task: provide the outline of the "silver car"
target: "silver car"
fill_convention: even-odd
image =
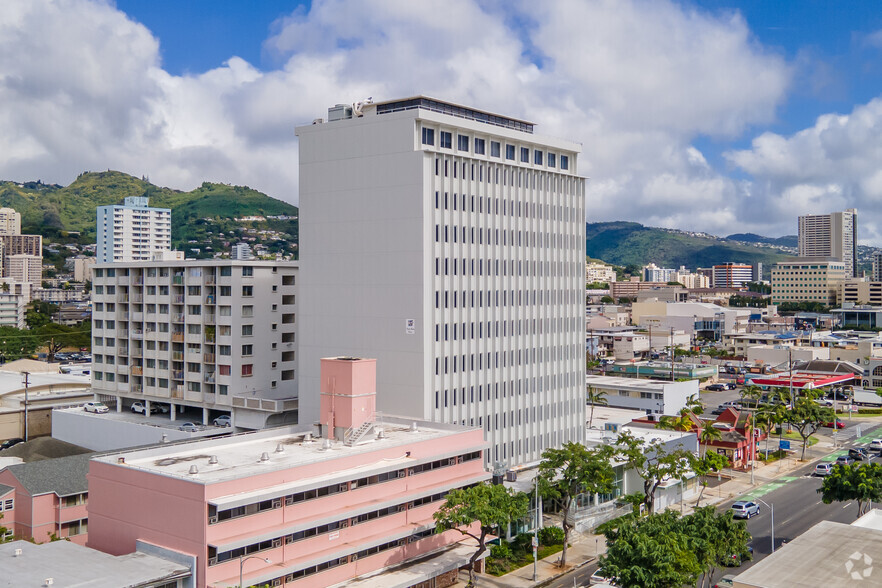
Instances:
[[[749,518],[754,515],[759,514],[760,508],[758,504],[750,501],[738,501],[733,504],[731,508],[734,518]]]

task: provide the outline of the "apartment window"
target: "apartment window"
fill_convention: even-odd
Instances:
[[[514,161],[515,159],[515,146],[507,143],[506,148],[506,160],[509,160]]]
[[[253,345],[249,344],[246,344],[241,346],[241,352],[242,356],[251,356],[253,353]]]
[[[218,325],[218,335],[221,336],[231,336],[231,326],[229,325]]]
[[[556,166],[556,159],[555,154],[551,153],[548,153],[547,158],[547,165],[552,168]]]
[[[462,135],[458,135],[458,146],[457,151],[469,151],[469,137]]]
[[[485,154],[485,139],[474,138],[474,153],[477,154],[481,154],[481,155]]]
[[[568,170],[568,156],[562,155],[560,157],[560,169],[563,170]]]
[[[242,268],[242,276],[245,277],[249,277],[253,276],[253,267],[247,266],[243,267]]]
[[[452,133],[443,131],[440,131],[440,148],[452,148]]]
[[[241,367],[241,375],[244,377],[248,377],[252,375],[253,373],[253,365],[251,364],[243,364]]]
[[[427,128],[423,127],[422,130],[422,144],[434,146],[435,143],[434,138],[434,129]]]
[[[241,329],[242,335],[243,336],[252,336],[253,334],[253,325],[248,324],[246,325],[242,325]]]
[[[219,346],[218,347],[218,354],[220,355],[224,355],[228,356],[231,355],[231,346],[229,345],[221,345]]]
[[[520,161],[524,163],[529,163],[529,149],[523,146],[520,150]]]
[[[252,317],[253,315],[253,306],[249,305],[243,305],[242,308],[242,316],[245,317]]]
[[[231,306],[220,306],[219,309],[219,313],[218,311],[219,316],[231,316]]]
[[[500,157],[500,150],[501,146],[499,142],[495,141],[491,141],[490,148],[490,155],[493,157]]]
[[[232,274],[232,268],[228,266],[226,266],[220,268],[220,276],[224,277],[231,276]]]
[[[231,286],[220,286],[220,296],[231,296]]]
[[[218,393],[221,395],[227,395],[228,393],[228,386],[226,385],[218,385]]]
[[[246,285],[242,286],[242,296],[245,297],[252,297],[253,295],[253,286],[249,285]]]
[[[542,165],[543,163],[543,152],[539,150],[534,150],[534,164],[538,165]]]
[[[229,365],[218,365],[218,371],[219,375],[223,376],[227,376],[231,375],[231,366]]]

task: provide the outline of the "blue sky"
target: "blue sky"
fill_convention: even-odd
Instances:
[[[858,207],[861,242],[882,246],[882,170],[882,6],[875,0],[848,1],[578,0],[448,0],[440,11],[435,3],[400,0],[243,1],[219,0],[6,0],[0,19],[0,122],[6,131],[0,139],[0,178],[70,183],[82,170],[115,168],[174,188],[189,189],[206,180],[249,185],[286,201],[297,203],[297,142],[293,127],[323,115],[327,106],[371,96],[380,99],[422,93],[536,121],[537,133],[569,138],[584,145],[578,171],[589,178],[586,201],[588,220],[622,220],[722,234],[750,231],[772,236],[795,233],[797,215]]]

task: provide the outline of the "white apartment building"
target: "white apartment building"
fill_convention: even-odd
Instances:
[[[728,262],[726,263],[713,266],[713,288],[743,288],[747,283],[752,281],[754,273],[753,265]]]
[[[182,260],[131,263],[97,264],[93,270],[92,313],[93,355],[92,383],[95,393],[116,404],[118,412],[133,401],[168,403],[183,413],[186,407],[202,409],[203,424],[220,414],[233,413],[233,425],[247,429],[294,422],[297,405],[296,373],[297,365],[295,330],[296,263],[219,260]]]
[[[88,256],[78,256],[71,259],[70,268],[73,274],[73,280],[77,282],[84,282],[91,279],[91,268],[97,261],[96,257]]]
[[[5,277],[9,277],[17,282],[31,284],[37,287],[41,286],[42,270],[42,256],[25,254],[8,255],[6,259]]]
[[[5,208],[0,208],[0,235],[19,235],[21,232],[21,214],[13,209],[3,207]]]
[[[617,277],[613,267],[605,264],[592,262],[593,263],[586,263],[585,270],[585,276],[586,283],[606,283],[615,282]]]
[[[123,205],[98,206],[97,214],[96,238],[97,242],[96,257],[99,263],[138,261],[150,261],[155,251],[169,250],[171,246],[171,209],[149,208],[147,197],[126,197]]]
[[[666,283],[672,280],[672,278],[676,272],[676,270],[669,268],[662,268],[657,266],[652,262],[643,268],[643,282],[655,282]]]
[[[671,280],[678,282],[688,289],[692,289],[709,288],[711,284],[711,279],[707,276],[703,274],[689,272],[691,271],[682,266],[673,274]]]
[[[300,409],[304,419],[319,416],[319,358],[344,354],[377,358],[378,409],[441,422],[481,426],[490,445],[489,461],[515,464],[538,460],[543,449],[584,438],[584,179],[578,175],[579,144],[534,135],[532,123],[423,97],[372,104],[334,107],[328,121],[300,127],[300,243],[302,279],[300,289]]]
[[[830,257],[845,263],[845,277],[857,277],[857,209],[848,209],[842,212],[835,212],[828,214],[800,216],[798,220],[798,257]]]

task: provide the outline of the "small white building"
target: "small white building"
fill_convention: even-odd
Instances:
[[[590,386],[594,391],[604,394],[610,407],[640,410],[647,414],[677,415],[686,405],[687,399],[694,394],[697,399],[699,392],[699,380],[692,380],[677,382],[607,376],[586,375],[586,386]]]

